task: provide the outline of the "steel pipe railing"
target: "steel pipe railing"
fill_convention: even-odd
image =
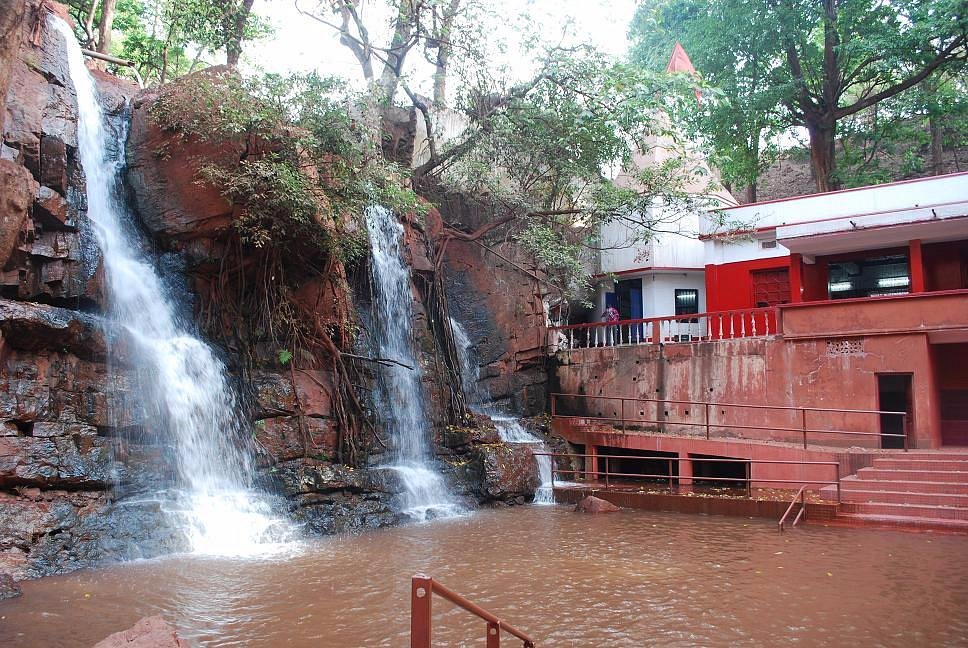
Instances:
[[[805,503],[805,494],[806,484],[800,488],[800,489],[794,496],[790,504],[778,522],[778,528],[781,533],[785,530],[785,522],[799,498],[801,507],[797,515],[792,522],[791,527],[796,526],[802,518],[805,518],[805,512],[806,508]],[[839,491],[838,493],[838,504],[839,502]]]
[[[486,622],[486,648],[500,648],[501,632],[507,632],[523,642],[523,648],[535,648],[535,642],[531,637],[482,608],[471,602],[432,578],[423,574],[416,574],[412,577],[411,590],[411,648],[431,648],[432,626],[432,596],[436,594],[480,618]]]
[[[681,480],[724,482],[728,484],[742,483],[746,485],[748,494],[751,494],[753,483],[769,484],[800,484],[804,489],[807,485],[820,486],[836,486],[837,502],[841,502],[841,479],[839,462],[829,461],[773,460],[737,458],[728,457],[722,458],[675,457],[647,455],[581,454],[573,453],[533,453],[552,458],[552,489],[557,475],[571,475],[575,478],[591,475],[595,478],[603,477],[606,490],[612,486],[609,478],[620,477],[642,479],[657,479],[668,480],[671,488],[674,481],[681,484]],[[800,467],[813,466],[829,466],[834,469],[835,479],[831,480],[765,478],[753,477],[751,469],[753,465],[788,465]],[[671,466],[673,462],[680,463],[684,461],[699,463],[745,463],[746,477],[715,477],[688,475],[672,474]],[[617,459],[663,461],[668,462],[670,467],[668,474],[655,474],[616,472],[610,470],[609,461]],[[578,459],[603,459],[604,470],[599,469],[597,465],[591,468],[586,465],[581,469],[558,468],[555,464],[555,458]]]
[[[622,432],[626,431],[628,424],[674,425],[704,428],[706,440],[710,439],[712,428],[735,430],[750,430],[800,433],[803,445],[806,450],[808,442],[808,434],[826,434],[901,439],[904,452],[909,450],[908,433],[908,413],[895,411],[763,405],[715,402],[686,401],[650,398],[641,398],[563,393],[552,393],[551,398],[551,416],[556,419],[583,419],[619,423]],[[902,417],[902,428],[905,432],[900,434],[817,428],[807,427],[807,412],[830,414],[894,416]],[[711,407],[747,410],[767,410],[799,413],[800,427],[788,427],[772,425],[753,425],[712,421],[710,411]],[[704,411],[702,422],[664,419],[630,418],[626,416],[626,402],[639,403],[653,403],[667,405],[688,405]],[[558,403],[559,398],[575,398],[593,401],[620,401],[620,411],[618,416],[603,416],[583,414],[562,415]]]

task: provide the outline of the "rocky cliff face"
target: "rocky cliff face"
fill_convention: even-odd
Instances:
[[[0,149],[0,418],[0,571],[21,579],[70,570],[108,559],[151,555],[179,548],[179,535],[164,526],[146,495],[171,476],[165,449],[144,434],[124,361],[124,352],[100,315],[104,304],[101,261],[86,211],[84,175],[77,156],[76,105],[62,44],[48,29],[37,0],[27,1],[14,48],[0,48],[0,94],[9,78]],[[469,503],[524,500],[535,490],[534,461],[529,452],[501,445],[492,425],[465,416],[455,398],[455,374],[441,331],[442,304],[465,324],[486,363],[482,373],[489,395],[524,414],[543,410],[545,382],[541,351],[544,315],[537,285],[500,258],[470,244],[451,244],[444,259],[445,282],[434,276],[435,236],[440,230],[439,214],[433,213],[424,221],[412,217],[406,223],[406,243],[414,273],[415,319],[427,407],[437,448],[449,478]],[[272,347],[257,346],[254,358],[229,342],[220,350],[233,371],[261,450],[258,458],[266,484],[284,496],[294,517],[316,534],[354,531],[398,523],[393,497],[402,489],[390,473],[376,468],[380,450],[354,468],[341,463],[346,442],[334,396],[340,390],[334,363],[316,357],[280,364]],[[146,242],[157,247],[160,267],[169,269],[173,285],[184,286],[186,313],[202,323],[220,298],[219,269],[240,245],[233,224],[238,209],[215,187],[198,182],[200,166],[214,160],[239,159],[245,143],[176,139],[149,118],[155,95],[103,74],[97,76],[103,102],[120,129],[130,114],[127,181]],[[336,262],[323,274],[309,274],[293,291],[311,329],[333,331],[338,323],[360,321],[358,309],[365,310],[365,265],[349,269]],[[363,362],[358,375],[364,384],[375,379],[375,368]],[[433,299],[435,282],[446,287],[447,300]],[[367,383],[357,393],[366,408]]]

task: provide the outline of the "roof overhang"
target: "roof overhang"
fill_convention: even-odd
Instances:
[[[920,239],[923,244],[964,239],[968,239],[968,201],[957,202],[909,209],[858,215],[825,220],[776,226],[776,240],[792,252],[809,255],[823,255],[906,246],[910,240]]]

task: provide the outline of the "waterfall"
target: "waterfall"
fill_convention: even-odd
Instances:
[[[472,350],[473,346],[466,332],[459,322],[451,317],[450,322],[459,356],[461,375],[465,393],[471,402],[472,409],[486,415],[493,421],[500,437],[505,443],[526,444],[537,451],[534,455],[538,468],[541,484],[535,493],[534,504],[555,504],[552,484],[552,458],[544,454],[548,449],[541,439],[526,430],[520,423],[519,419],[504,412],[492,404],[486,404],[489,394],[484,394],[479,384],[479,367],[474,358]]]
[[[382,206],[369,206],[366,212],[366,222],[371,248],[371,273],[374,291],[371,318],[371,330],[379,356],[395,362],[383,369],[378,396],[393,446],[392,463],[385,466],[398,474],[405,490],[402,511],[413,519],[420,520],[458,514],[461,510],[452,499],[444,479],[431,465],[431,453],[427,439],[429,431],[423,404],[424,397],[420,385],[421,371],[413,350],[412,309],[413,297],[410,281],[410,273],[401,253],[401,241],[404,229],[392,212]]]
[[[66,40],[69,67],[78,102],[78,149],[87,184],[87,207],[102,255],[112,319],[127,335],[128,353],[141,379],[139,386],[146,412],[146,423],[169,436],[177,461],[177,485],[171,492],[159,493],[163,508],[183,530],[194,553],[247,556],[277,549],[293,533],[288,523],[274,515],[268,499],[254,489],[247,434],[234,393],[226,378],[226,370],[207,345],[191,332],[189,326],[179,320],[170,296],[153,264],[141,252],[130,232],[131,216],[118,194],[117,184],[124,167],[124,137],[116,138],[109,134],[92,76],[85,66],[80,48],[69,25],[53,16],[51,25]]]

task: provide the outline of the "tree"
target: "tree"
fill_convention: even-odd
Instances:
[[[69,7],[79,26],[78,38],[85,45],[135,62],[142,77],[149,81],[163,82],[197,68],[205,54],[225,50],[225,61],[231,65],[238,63],[243,41],[263,37],[269,33],[268,25],[251,12],[255,0],[70,0]],[[114,32],[121,34],[116,43],[112,36]],[[97,34],[92,33],[95,20],[98,25]]]
[[[97,51],[101,53],[108,54],[111,50],[112,30],[117,0],[104,0],[101,9],[101,17],[98,26],[98,34]],[[92,0],[92,5],[97,4]],[[93,14],[93,7],[91,12]]]
[[[743,0],[651,0],[642,5],[638,14],[659,15],[658,22],[667,33],[683,33],[694,45],[700,68],[715,84],[718,72],[710,63],[718,59],[735,62],[747,79],[755,68],[764,71],[765,88],[776,90],[775,101],[769,101],[771,112],[780,115],[782,125],[807,128],[812,167],[818,191],[837,189],[835,146],[839,122],[916,86],[933,75],[965,59],[968,40],[968,17],[965,0],[776,0],[752,4]],[[748,93],[725,82],[722,87],[735,113],[743,135],[756,131],[744,112]],[[648,51],[651,40],[642,31],[644,20],[633,24],[632,33],[637,49]],[[709,28],[713,21],[719,26],[708,35],[727,35],[702,44],[699,29]],[[755,93],[763,99],[773,94]]]
[[[221,13],[222,27],[225,42],[226,56],[226,64],[231,65],[237,65],[242,49],[242,40],[251,34],[251,30],[247,33],[246,27],[249,23],[252,7],[255,0],[241,0],[241,2],[234,2],[230,0],[222,0],[221,4],[223,8]]]

